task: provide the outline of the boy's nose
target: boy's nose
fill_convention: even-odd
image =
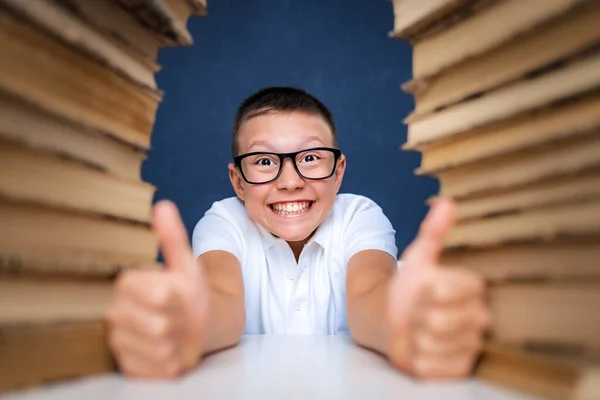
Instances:
[[[280,189],[295,190],[303,187],[305,182],[295,169],[291,160],[285,159],[283,164],[281,173],[277,181],[277,188]]]

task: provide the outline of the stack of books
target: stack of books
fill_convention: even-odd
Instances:
[[[600,399],[600,0],[394,0],[395,27],[390,36],[407,39],[413,45],[413,78],[402,87],[415,98],[415,109],[406,119],[409,134],[402,149],[421,152],[422,158],[418,174],[436,177],[440,183],[439,194],[457,201],[457,222],[446,241],[442,264],[472,269],[489,282],[489,303],[494,321],[484,355],[475,372],[484,379],[527,392],[558,399]]]
[[[140,178],[140,168],[149,148],[155,117],[162,96],[153,76],[159,69],[157,55],[160,47],[189,45],[193,42],[186,26],[190,16],[206,14],[206,4],[201,0],[0,0],[0,392],[53,381],[113,370],[114,364],[106,344],[106,333],[103,318],[111,297],[113,279],[121,270],[138,266],[155,267],[158,245],[149,225],[154,187]]]

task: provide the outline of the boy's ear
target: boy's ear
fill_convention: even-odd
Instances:
[[[245,195],[242,179],[239,172],[233,163],[228,164],[229,176],[233,189],[240,200],[245,201]]]
[[[336,187],[336,192],[338,192],[342,183],[342,182],[346,167],[346,159],[345,155],[342,154],[338,160],[337,166],[336,169],[334,176]]]

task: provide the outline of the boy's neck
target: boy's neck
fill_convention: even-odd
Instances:
[[[294,255],[296,262],[300,261],[299,260],[300,255],[304,247],[308,242],[314,235],[316,231],[315,229],[306,239],[305,239],[301,241],[286,241],[290,247]]]
[[[304,247],[308,242],[314,235],[316,231],[317,230],[315,230],[305,239],[301,241],[286,241],[286,242],[290,247],[292,251],[296,261],[297,263],[299,260],[299,258]],[[279,238],[278,236],[271,233],[274,237]]]
[[[291,248],[297,263],[299,260],[299,258],[302,251],[305,245],[309,239],[305,239],[307,240],[296,242],[287,242]]]

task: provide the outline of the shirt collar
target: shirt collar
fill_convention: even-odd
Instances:
[[[267,250],[271,248],[276,244],[279,239],[272,234],[259,224],[255,222],[254,222],[259,232],[263,246],[264,249]]]
[[[327,239],[329,235],[328,234],[331,228],[331,212],[321,224],[317,229],[315,233],[309,242],[314,242],[320,246],[324,249],[326,248],[328,244]]]

